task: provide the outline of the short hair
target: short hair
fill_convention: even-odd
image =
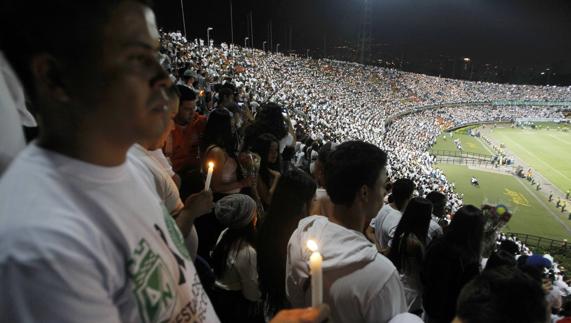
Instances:
[[[37,54],[48,53],[70,64],[69,68],[80,67],[85,63],[86,59],[90,60],[98,56],[103,45],[103,27],[111,15],[112,10],[118,6],[123,0],[82,1],[70,0],[35,1],[32,9],[28,2],[16,0],[6,0],[0,6],[0,48],[15,71],[33,102],[36,97],[33,78],[30,68],[31,59]],[[135,0],[148,6],[150,1]]]
[[[517,265],[517,263],[514,255],[507,251],[503,250],[499,250],[491,254],[486,264],[485,270],[492,270],[499,267],[506,266],[514,269]]]
[[[383,168],[385,168],[387,163],[387,155],[383,150],[372,144],[360,141],[348,141],[338,146],[336,150],[331,153],[325,165],[325,179],[327,192],[331,200],[334,204],[350,206],[352,205],[356,194],[364,184],[373,188]]]
[[[415,188],[415,184],[412,180],[404,178],[405,179],[398,179],[392,186],[392,194],[394,202],[399,209],[402,209],[407,201],[411,198]]]
[[[219,99],[221,102],[223,98],[226,97],[233,97],[234,95],[234,93],[231,88],[230,88],[226,86],[221,86],[219,90]]]
[[[447,197],[444,194],[437,191],[433,191],[429,193],[428,193],[426,197],[427,200],[431,201],[431,202],[433,206],[433,213],[436,217],[441,218],[445,215],[445,210]]]
[[[192,101],[196,100],[197,97],[195,92],[193,90],[186,86],[182,85],[177,85],[177,87],[180,93],[180,100],[181,104],[185,101]]]
[[[481,322],[492,323],[545,323],[548,317],[547,306],[541,284],[528,275],[517,269],[506,267],[501,267],[491,270],[487,270],[466,285],[462,290],[458,299],[457,308],[457,316],[465,323],[477,323]]]

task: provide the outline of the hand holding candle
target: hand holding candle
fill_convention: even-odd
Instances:
[[[214,167],[214,163],[212,162],[208,162],[208,170],[206,179],[205,183],[205,187],[204,190],[207,191],[211,188],[210,187],[213,171]]]
[[[321,255],[318,251],[318,247],[316,242],[312,240],[308,240],[307,245],[308,249],[312,251],[310,258],[311,289],[311,299],[312,303],[311,306],[314,307],[321,305],[323,302],[323,284],[322,263],[323,259]]]

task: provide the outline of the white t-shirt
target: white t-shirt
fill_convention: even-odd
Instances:
[[[394,234],[402,216],[401,212],[395,209],[388,204],[385,204],[381,209],[378,214],[371,222],[375,224],[371,226],[375,229],[375,235],[379,243],[382,248],[388,248],[394,236]]]
[[[164,203],[167,209],[170,214],[177,214],[184,206],[184,205],[180,198],[180,194],[176,184],[165,168],[164,165],[154,158],[154,154],[137,143],[129,150],[129,154],[143,162],[148,168],[153,175],[157,193]],[[190,253],[191,258],[193,262],[196,259],[199,241],[197,232],[193,224],[190,232],[185,238],[185,243]]]
[[[40,148],[33,143],[21,153],[0,181],[0,279],[3,291],[0,295],[0,312],[4,321],[13,322],[217,322],[218,318],[201,284],[177,226],[156,193],[153,178],[143,164],[130,156],[123,165],[115,167],[99,167]]]
[[[171,177],[175,175],[175,173],[173,169],[171,164],[165,155],[162,149],[158,149],[154,150],[150,150],[148,151],[151,155],[152,157],[156,159],[167,172]]]

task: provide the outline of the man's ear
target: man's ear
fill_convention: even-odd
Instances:
[[[368,201],[370,197],[369,187],[366,185],[362,185],[359,191],[359,198],[364,202],[368,202]]]
[[[45,97],[48,97],[52,100],[61,103],[66,103],[70,101],[70,97],[64,85],[63,74],[61,66],[54,57],[46,53],[44,54],[37,55],[32,58],[30,67],[34,80],[34,85],[38,93]]]

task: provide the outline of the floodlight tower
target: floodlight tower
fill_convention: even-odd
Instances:
[[[371,49],[372,35],[371,37],[372,22],[371,24],[372,19],[371,0],[364,0],[363,7],[363,15],[361,21],[360,31],[359,36],[359,55],[360,53],[359,62],[362,64],[369,62],[371,58]]]

